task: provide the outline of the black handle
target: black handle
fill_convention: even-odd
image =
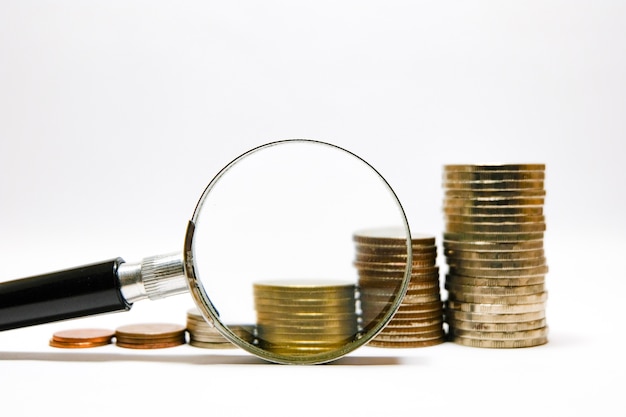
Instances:
[[[0,283],[0,330],[6,330],[67,319],[114,311],[127,311],[132,306],[122,297],[117,271],[120,264],[124,262],[120,257],[109,261],[82,266],[72,269]]]

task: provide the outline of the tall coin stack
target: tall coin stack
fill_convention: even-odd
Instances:
[[[278,354],[293,355],[303,355],[318,354],[341,348],[358,334],[358,318],[356,312],[355,284],[343,281],[327,280],[275,280],[255,283],[253,287],[255,307],[257,316],[257,334],[260,347]]]
[[[506,165],[444,165],[443,183],[445,192],[444,203],[445,232],[443,245],[448,269],[445,285],[448,295],[445,313],[450,340],[461,345],[490,348],[511,348],[530,347],[548,343],[548,331],[545,312],[547,296],[545,277],[548,271],[543,245],[544,233],[546,229],[543,207],[546,193],[544,188],[545,164],[510,164]]]
[[[367,346],[395,348],[410,348],[432,346],[446,341],[443,325],[443,307],[441,297],[438,266],[436,265],[437,251],[435,236],[419,234],[411,236],[413,259],[410,280],[407,291],[396,313],[383,329],[369,342]],[[406,234],[404,229],[388,228],[379,228],[357,231],[353,236],[356,248],[356,257],[354,264],[358,270],[360,301],[364,326],[377,320],[388,309],[400,286],[404,277],[407,263]]]

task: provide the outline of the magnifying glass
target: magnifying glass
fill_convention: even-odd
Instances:
[[[205,320],[236,346],[271,362],[290,364],[310,364],[330,362],[351,352],[374,338],[387,324],[399,307],[409,285],[412,259],[410,230],[404,210],[391,186],[373,166],[350,151],[329,143],[305,139],[290,139],[265,144],[238,156],[217,173],[202,193],[187,226],[182,252],[148,257],[139,262],[129,264],[120,258],[0,284],[0,331],[107,312],[130,310],[135,302],[146,299],[153,300],[189,292]],[[361,235],[355,240],[356,231],[382,227],[403,232],[394,236],[393,249],[407,255],[404,276],[387,284],[393,289],[387,299],[375,304],[376,311],[364,311],[360,302],[359,277],[355,264],[355,245],[368,245]],[[387,250],[379,236],[371,250]],[[251,330],[242,334],[242,325]]]

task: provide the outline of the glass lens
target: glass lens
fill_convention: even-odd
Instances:
[[[410,278],[410,269],[404,267],[399,271],[380,271],[389,278],[383,292],[376,292],[376,302],[362,303],[359,281],[364,278],[355,257],[356,249],[387,250],[405,257],[411,266],[410,234],[405,214],[394,192],[380,174],[366,162],[350,152],[330,144],[308,140],[288,140],[268,144],[252,150],[234,160],[215,177],[205,190],[190,221],[185,246],[185,267],[192,294],[204,317],[215,325],[231,342],[260,357],[276,363],[322,363],[337,359],[369,341],[384,327],[400,304]],[[391,227],[400,236],[387,242],[361,231]],[[242,325],[251,331],[241,334]]]

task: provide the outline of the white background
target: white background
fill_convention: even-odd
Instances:
[[[547,163],[546,200],[550,344],[522,351],[475,349],[449,344],[417,350],[362,349],[333,365],[304,367],[270,365],[240,352],[213,353],[185,347],[156,352],[126,352],[112,346],[94,352],[62,352],[46,346],[51,333],[59,328],[98,324],[112,326],[144,320],[182,321],[192,300],[185,295],[158,302],[140,302],[129,312],[0,333],[0,389],[5,415],[94,415],[163,413],[221,415],[323,415],[344,413],[369,415],[458,413],[502,414],[625,415],[621,398],[626,368],[623,352],[624,241],[626,126],[626,3],[618,1],[265,1],[261,2],[137,1],[20,1],[0,1],[0,281],[121,256],[130,261],[181,248],[185,225],[204,186],[223,165],[251,147],[279,139],[310,138],[335,143],[367,159],[387,178],[401,199],[414,231],[442,235],[442,165],[447,163],[536,162]]]

